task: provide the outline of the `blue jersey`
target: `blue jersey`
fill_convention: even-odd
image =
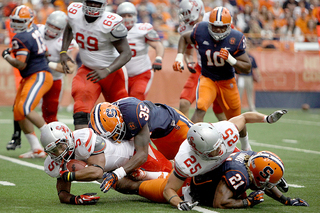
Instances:
[[[233,193],[235,198],[237,198],[243,194],[250,186],[249,175],[246,168],[245,163],[245,159],[247,155],[251,156],[257,153],[256,152],[250,151],[242,151],[231,154],[221,166],[214,170],[203,175],[196,176],[191,183],[191,195],[194,201],[199,201],[203,205],[212,206],[213,201],[215,192],[219,182],[224,179],[229,188]]]
[[[12,40],[12,51],[15,56],[24,55],[27,57],[26,61],[27,65],[24,70],[20,70],[20,73],[23,78],[25,78],[37,72],[42,71],[46,71],[50,72],[45,55],[46,49],[43,39],[37,27],[34,23],[29,30],[19,33],[14,36]]]
[[[160,138],[165,136],[169,134],[175,126],[179,119],[182,119],[181,115],[174,109],[164,104],[153,103],[145,100],[143,101],[133,97],[127,97],[129,98],[124,98],[112,103],[113,104],[118,106],[121,112],[124,121],[126,125],[126,134],[123,138],[128,140],[137,135],[146,124],[147,124],[151,133],[151,138]]]
[[[195,43],[199,53],[201,57],[201,63],[202,67],[201,74],[204,76],[209,78],[214,81],[222,80],[226,80],[230,79],[234,77],[234,69],[229,63],[224,61],[222,58],[218,57],[221,48],[226,48],[233,57],[237,57],[245,53],[246,43],[246,39],[244,35],[240,32],[236,30],[231,29],[230,34],[224,39],[220,41],[215,41],[209,33],[208,26],[208,22],[201,22],[196,24],[191,34],[191,39],[193,43]]]

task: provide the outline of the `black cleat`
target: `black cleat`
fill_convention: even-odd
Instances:
[[[280,182],[276,185],[279,190],[284,193],[288,192],[289,188],[289,187],[286,180],[283,178],[281,178]]]
[[[15,150],[17,148],[21,148],[21,138],[14,137],[14,136],[13,134],[12,140],[8,143],[6,147],[8,151],[9,150]]]

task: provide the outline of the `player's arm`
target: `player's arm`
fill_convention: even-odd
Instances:
[[[184,54],[186,51],[187,47],[189,44],[193,44],[193,42],[191,39],[191,35],[192,31],[188,31],[181,35],[178,44],[178,52],[175,61],[173,65],[173,69],[174,71],[178,71],[182,72],[182,71],[184,68],[183,62]]]
[[[240,73],[249,74],[251,70],[251,65],[252,67],[250,59],[247,53],[245,51],[245,53],[235,58],[237,62],[236,62],[235,66],[234,64],[233,66],[237,72],[238,73]]]
[[[173,171],[169,176],[168,181],[164,189],[163,194],[164,197],[172,206],[177,207],[180,202],[184,202],[183,201],[178,195],[177,192],[182,186],[184,182],[184,180],[179,179],[174,173]]]
[[[60,60],[63,70],[64,73],[71,73],[71,67],[69,67],[68,62],[75,64],[75,62],[68,56],[67,52],[73,38],[72,29],[68,22],[63,33],[63,38],[62,45],[60,53]]]
[[[2,54],[3,58],[14,67],[20,70],[24,70],[27,65],[26,60],[27,60],[27,56],[25,55],[17,55],[16,58],[11,57],[10,52],[11,54],[11,50],[12,49],[8,48],[4,50]]]
[[[243,128],[244,128],[246,123],[265,123],[265,122],[269,123],[273,123],[279,120],[283,115],[287,113],[287,111],[285,110],[278,110],[269,115],[267,115],[257,112],[247,112],[240,115],[232,118],[228,120],[229,122],[234,123],[237,127],[240,132]]]
[[[115,47],[119,54],[119,55],[109,67],[108,67],[110,71],[109,72],[111,73],[119,69],[123,66],[131,59],[132,55],[131,50],[126,37],[124,38],[122,38],[113,42],[112,43],[114,47]]]
[[[82,169],[75,172],[75,180],[82,181],[92,181],[97,180],[102,178],[104,171],[105,161],[105,157],[104,153],[99,153],[101,154],[91,155],[87,160],[87,162],[88,166]]]
[[[161,41],[160,40],[156,41],[148,40],[147,41],[146,43],[152,47],[154,50],[155,48],[156,53],[156,57],[154,62],[152,66],[153,69],[156,70],[161,70],[162,68],[162,59],[164,55],[164,47]]]
[[[242,199],[234,199],[233,196],[234,196],[233,191],[229,188],[224,179],[221,179],[216,189],[213,202],[213,207],[216,208],[224,208],[222,209],[229,208],[240,208],[244,207],[244,205]]]
[[[266,195],[267,195],[277,201],[280,202],[285,205],[294,206],[309,206],[309,205],[305,200],[298,198],[292,198],[284,196],[280,190],[275,186],[276,187],[274,187],[270,189],[265,191]]]

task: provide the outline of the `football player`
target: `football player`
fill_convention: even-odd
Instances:
[[[146,159],[148,151],[148,145],[151,140],[160,152],[169,160],[174,159],[174,157],[178,151],[180,144],[186,139],[188,130],[193,124],[187,117],[177,110],[164,104],[155,103],[145,100],[144,102],[133,97],[128,97],[109,104],[111,103],[106,102],[97,104],[90,113],[90,120],[89,127],[93,129],[97,134],[115,141],[121,141],[122,139],[129,140],[133,139],[135,145],[136,153],[125,166],[116,170],[112,173],[106,173],[104,176],[105,181],[112,181],[112,184],[108,184],[102,183],[100,187],[106,193],[112,185],[129,173],[144,163]]]
[[[49,91],[43,96],[42,109],[42,116],[46,123],[57,121],[57,117],[59,101],[61,91],[62,87],[62,81],[64,72],[60,63],[60,57],[59,55],[62,43],[62,33],[67,23],[67,17],[65,13],[61,11],[55,11],[49,15],[45,25],[37,25],[39,31],[41,35],[44,39],[44,42],[47,47],[47,51],[46,55],[49,62],[48,64],[53,76],[53,84]],[[16,120],[14,123],[14,133],[12,139],[7,146],[7,150],[15,150],[16,148],[21,146],[21,130],[19,125]],[[78,50],[76,42],[75,43],[74,39],[69,47],[69,52],[73,52],[74,55]],[[76,69],[76,65],[70,62],[67,65],[71,68],[69,73],[73,73]]]
[[[127,40],[128,40],[132,53],[132,58],[125,66],[127,70],[128,76],[128,92],[130,97],[134,97],[140,100],[145,100],[147,94],[151,86],[154,77],[154,73],[151,69],[155,70],[154,71],[162,69],[162,58],[164,54],[164,48],[161,42],[158,34],[150,23],[137,23],[137,11],[135,6],[130,2],[122,2],[117,8],[117,14],[123,17],[124,24],[128,30]],[[155,60],[152,65],[148,53],[148,49],[150,45],[156,52],[156,56]]]
[[[57,182],[56,186],[60,202],[64,203],[82,205],[94,204],[101,198],[92,193],[87,193],[76,196],[70,193],[71,185],[71,181],[89,181],[98,180],[102,178],[104,172],[112,171],[126,164],[135,154],[134,141],[124,141],[121,143],[115,143],[94,133],[92,129],[88,128],[82,128],[73,132],[64,124],[60,122],[53,122],[48,124],[41,134],[40,140],[48,155],[44,163],[44,169],[46,173],[52,177],[57,178]],[[165,177],[172,168],[172,163],[168,160],[159,152],[149,145],[148,147],[149,153],[147,161],[136,171],[132,174],[130,174],[130,178],[135,178],[136,172],[144,170],[144,176],[138,179],[143,180],[152,179],[160,177]],[[71,159],[75,159],[83,161],[87,163],[86,167],[77,171],[69,171],[66,163]]]
[[[179,38],[178,53],[173,66],[174,71],[181,71],[183,66],[183,55],[186,49],[187,45],[192,44],[196,45],[201,58],[201,73],[197,87],[196,108],[191,120],[196,123],[202,121],[210,105],[216,100],[222,109],[228,119],[241,114],[241,102],[234,74],[235,71],[239,73],[249,73],[251,68],[251,62],[245,50],[246,46],[246,38],[241,32],[231,29],[232,18],[227,8],[223,7],[217,7],[211,11],[209,18],[209,22],[202,21],[194,26],[193,30],[185,33]],[[250,150],[251,148],[248,142],[248,137],[245,126],[240,133],[242,150]]]
[[[13,112],[14,114],[14,120],[18,122],[20,127],[24,133],[31,147],[32,150],[19,156],[21,158],[44,158],[46,155],[34,131],[34,125],[42,131],[46,125],[45,120],[34,110],[42,98],[50,89],[53,83],[53,78],[45,57],[46,49],[43,39],[37,27],[33,22],[34,18],[34,13],[29,7],[22,5],[15,8],[10,16],[10,24],[13,31],[16,35],[12,38],[12,49],[10,48],[5,49],[2,53],[3,58],[15,68],[19,69],[22,79],[16,95]],[[13,53],[14,57],[10,56],[10,53]]]
[[[198,82],[199,77],[201,73],[201,65],[200,56],[197,51],[197,58],[198,58],[197,62],[193,62],[193,53],[194,45],[188,45],[184,54],[184,57],[187,63],[187,67],[191,73],[186,82],[180,96],[179,110],[183,113],[189,118],[189,110],[191,105],[196,99],[196,90]],[[199,22],[204,19],[204,6],[202,0],[182,0],[179,4],[179,12],[180,24],[178,28],[178,33],[182,34],[186,32],[191,31],[195,24]],[[213,110],[216,116],[219,121],[226,120],[226,118],[222,110],[217,101],[214,101],[213,106]]]
[[[87,127],[89,114],[101,92],[106,101],[112,102],[128,96],[126,81],[127,76],[125,70],[121,69],[131,58],[131,52],[130,47],[126,38],[127,34],[127,29],[122,22],[122,17],[114,13],[106,12],[106,0],[84,0],[83,3],[72,2],[68,7],[68,23],[64,32],[63,38],[63,42],[60,54],[61,63],[65,72],[69,72],[67,61],[73,60],[66,54],[72,38],[76,40],[79,46],[79,52],[82,64],[73,80],[72,87],[72,94],[74,101],[74,121],[75,129],[83,128]]]

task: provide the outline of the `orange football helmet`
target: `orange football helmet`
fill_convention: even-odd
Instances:
[[[251,176],[256,187],[260,189],[264,189],[265,188],[270,189],[279,183],[279,182],[283,176],[284,172],[284,166],[282,160],[275,154],[271,152],[267,151],[261,151],[256,154],[250,157],[248,161],[249,170],[250,170],[249,175]]]
[[[228,9],[224,7],[220,6],[213,9],[210,14],[209,17],[208,29],[211,36],[217,41],[221,40],[225,38],[230,34],[231,30],[232,18],[230,13]],[[220,29],[215,29],[218,28]]]
[[[32,10],[28,7],[24,5],[20,5],[15,8],[10,16],[10,26],[12,29],[14,33],[20,33],[25,31],[31,27],[34,17],[34,14]]]
[[[96,105],[92,110],[90,114],[90,116],[89,127],[93,129],[96,133],[106,138],[111,139],[117,142],[121,142],[121,141],[125,135],[126,131],[125,123],[124,123],[122,115],[118,107],[107,102],[103,102]]]

